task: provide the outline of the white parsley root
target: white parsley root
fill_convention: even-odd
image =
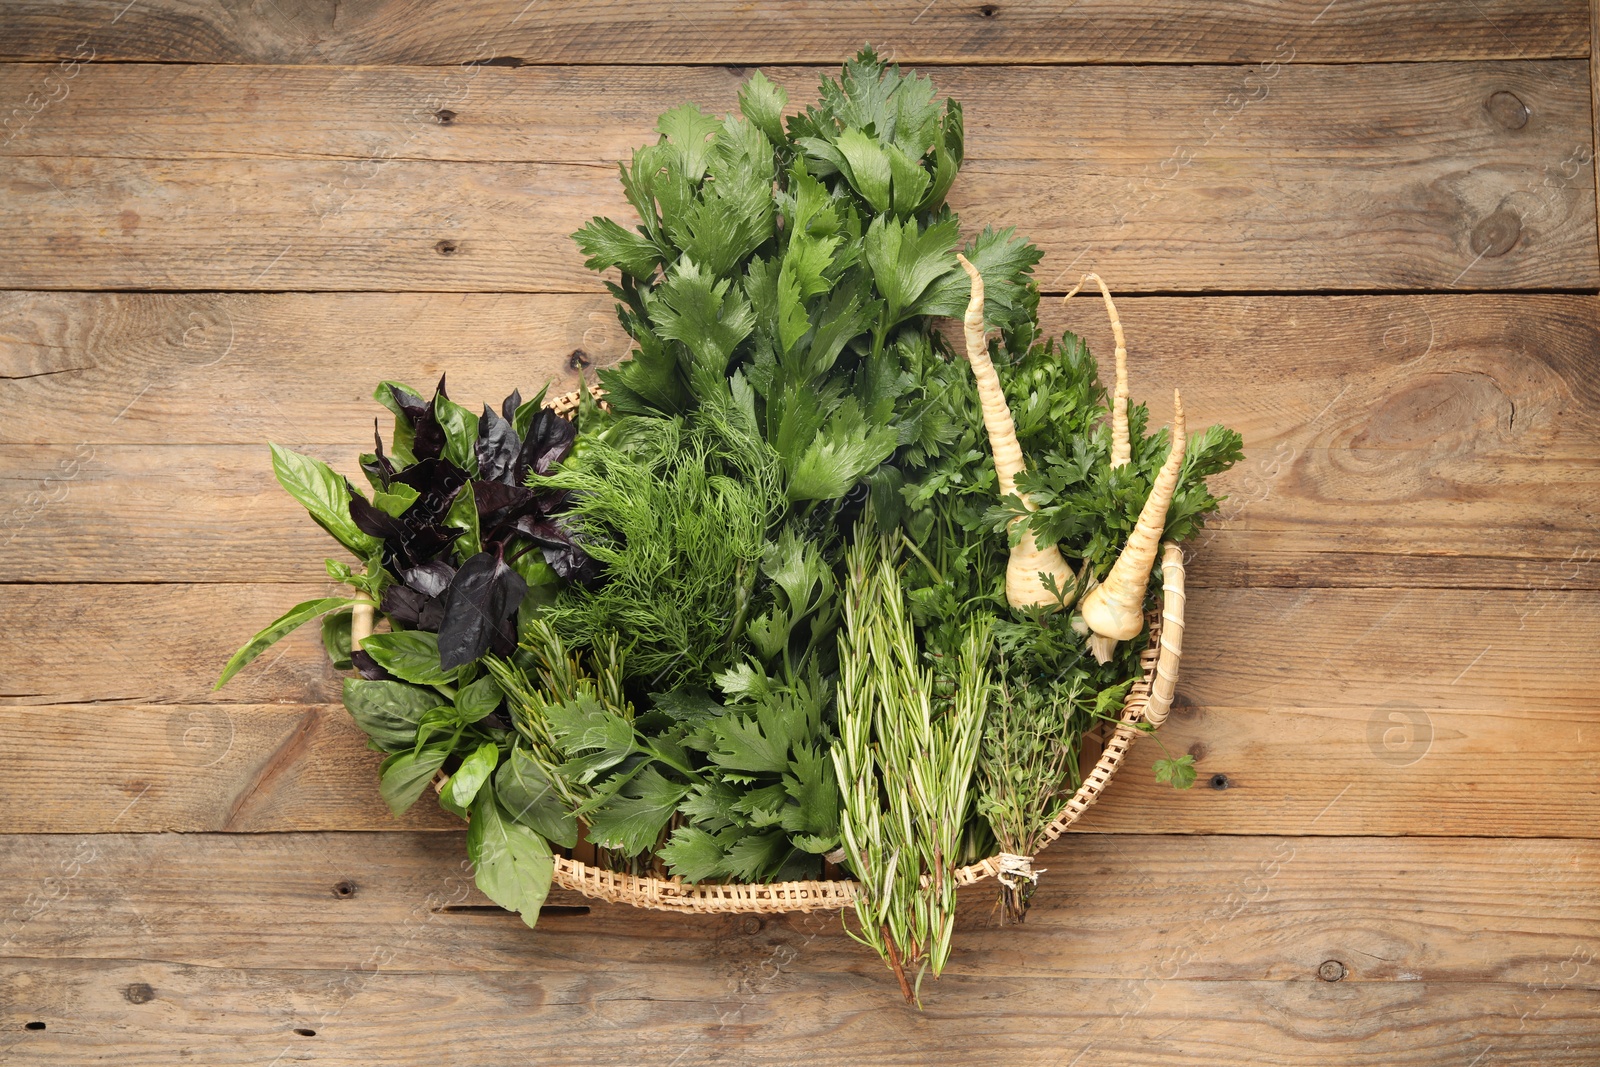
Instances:
[[[989,356],[984,321],[984,288],[981,274],[963,255],[956,256],[971,280],[971,295],[964,319],[965,346],[973,374],[990,443],[1001,496],[1017,495],[1028,510],[1037,510],[1036,504],[1017,490],[1016,479],[1025,469],[1024,458],[999,378]],[[1022,609],[1037,607],[1059,609],[1069,604],[1076,590],[1076,578],[1054,543],[1040,547],[1031,530],[1026,530],[1010,551],[1005,580],[1007,600],[1012,607]]]
[[[1132,533],[1104,581],[1084,596],[1081,608],[1082,617],[1090,632],[1089,646],[1099,662],[1107,662],[1117,643],[1137,636],[1143,628],[1143,604],[1149,580],[1165,525],[1167,511],[1175,492],[1186,448],[1185,422],[1180,393],[1175,391],[1171,443],[1168,457],[1155,479]]]
[[[1080,291],[1083,285],[1091,280],[1097,283],[1105,303],[1115,342],[1115,381],[1111,405],[1112,423],[1112,441],[1110,465],[1113,469],[1128,463],[1131,457],[1131,447],[1127,414],[1129,399],[1126,344],[1123,329],[1110,292],[1104,281],[1096,274],[1091,272],[1084,275],[1079,284],[1061,298],[1063,305]]]

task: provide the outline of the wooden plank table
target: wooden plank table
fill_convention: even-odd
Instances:
[[[0,1062],[23,1064],[538,1064],[1571,1065],[1600,1064],[1600,267],[1595,160],[1600,19],[1580,0],[1309,0],[771,3],[526,5],[525,0],[194,5],[180,0],[11,0],[0,4],[0,719],[11,754],[0,780]],[[933,74],[967,108],[969,161],[952,199],[970,224],[1017,225],[1042,245],[1048,294],[1094,268],[1122,291],[1136,395],[1182,385],[1198,418],[1239,427],[1248,450],[1194,556],[1190,638],[1167,746],[1197,756],[1201,784],[1175,794],[1136,757],[1047,865],[1029,922],[1000,929],[985,894],[969,893],[951,966],[917,1014],[833,916],[680,918],[555,896],[535,932],[473,889],[458,824],[434,810],[390,818],[314,634],[298,634],[219,694],[209,688],[228,652],[285,605],[323,590],[322,539],[270,480],[267,437],[350,467],[376,378],[450,379],[464,400],[576,380],[627,351],[602,289],[566,236],[590,215],[622,210],[613,165],[682,99],[725,108],[753,65],[799,95],[865,40]],[[1046,326],[1080,330],[1104,359],[1110,335],[1093,304],[1046,302]]]

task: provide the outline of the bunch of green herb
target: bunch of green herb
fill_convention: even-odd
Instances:
[[[908,442],[926,439],[918,405],[906,402],[905,347],[925,344],[936,316],[958,313],[971,287],[955,258],[960,223],[943,203],[963,156],[960,106],[936,100],[931,82],[883,63],[868,49],[821,86],[820,102],[783,122],[786,94],[757,72],[739,94],[740,115],[718,120],[687,104],[661,117],[659,142],[639,149],[621,170],[623,187],[642,222],[632,231],[612,219],[596,218],[575,235],[593,270],[617,269],[618,317],[636,346],[629,360],[599,373],[609,403],[618,413],[691,416],[706,405],[732,403],[747,412],[779,459],[786,498],[805,512],[840,499]],[[1026,275],[1038,253],[1006,232],[986,230],[965,247],[994,293],[992,321],[1012,331],[1032,327]]]
[[[630,672],[648,677],[654,687],[665,692],[682,684],[706,681],[739,660],[769,537],[785,508],[776,456],[736,410],[726,423],[710,418],[624,418],[601,439],[589,442],[570,464],[537,484],[572,492],[569,522],[588,555],[604,568],[605,581],[594,589],[579,589],[559,598],[549,621],[569,643],[589,647],[599,634],[627,634]]]
[[[989,619],[981,614],[968,618],[955,660],[952,687],[941,695],[934,672],[924,664],[898,573],[898,553],[875,537],[859,536],[848,554],[844,628],[840,635],[840,737],[832,752],[843,793],[846,862],[860,883],[855,908],[861,926],[858,938],[890,962],[909,1001],[917,995],[925,970],[938,975],[949,957],[956,898],[954,875],[971,800],[969,788],[978,754],[989,690]]]

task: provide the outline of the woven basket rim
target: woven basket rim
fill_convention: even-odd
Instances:
[[[670,879],[614,872],[559,855],[554,858],[553,883],[595,899],[655,910],[701,913],[777,913],[839,909],[853,904],[858,883],[852,880],[824,880],[769,883],[688,883],[679,878]],[[1121,717],[1107,738],[1102,754],[1055,821],[1043,832],[1045,846],[1057,840],[1101,796],[1146,722],[1159,727],[1170,709],[1180,656],[1185,601],[1183,556],[1177,544],[1164,544],[1162,606],[1149,616],[1149,643],[1140,658],[1143,673],[1124,699]],[[974,884],[1001,872],[999,854],[957,869],[953,874],[958,887]],[[577,409],[581,393],[575,391],[547,400],[545,406],[565,417]]]

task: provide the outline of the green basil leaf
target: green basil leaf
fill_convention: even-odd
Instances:
[[[380,792],[394,814],[398,817],[411,807],[420,797],[450,753],[448,745],[427,747],[420,752],[401,752],[390,755],[380,764]]]
[[[390,752],[414,748],[419,724],[426,713],[439,705],[440,697],[435,691],[392,680],[373,680],[346,678],[343,687],[343,703],[357,724],[381,750]]]
[[[478,417],[466,408],[439,394],[434,400],[434,415],[445,434],[443,457],[471,475],[476,475],[478,468],[476,452],[476,442],[478,434]]]
[[[525,439],[534,418],[543,406],[548,388],[547,384],[536,396],[529,400],[524,402],[517,407],[511,420],[513,428],[519,439]]]
[[[379,540],[361,531],[351,517],[349,507],[349,487],[345,479],[320,460],[270,444],[274,471],[280,484],[305,507],[313,519],[355,555],[364,558],[379,546]]]
[[[351,644],[352,612],[348,610],[340,610],[323,616],[321,627],[323,644],[335,670],[348,670],[352,668],[351,653]]]
[[[219,689],[245,666],[252,661],[270,646],[307,621],[339,608],[347,608],[354,602],[349,597],[332,597],[303,602],[295,606],[259,632],[229,660],[214,688]]]
[[[480,789],[472,808],[467,840],[468,854],[474,865],[476,885],[496,904],[519,913],[528,926],[534,926],[547,896],[553,875],[553,860],[548,843],[538,834],[510,818],[501,807],[492,789]]]
[[[430,742],[436,734],[452,733],[451,745],[454,746],[454,737],[458,735],[460,726],[456,710],[449,706],[438,706],[423,714],[418,723],[414,747],[419,749]]]
[[[383,381],[374,389],[374,398],[395,416],[391,445],[389,452],[391,460],[399,467],[411,466],[416,462],[413,446],[415,436],[413,427],[394,397],[391,388],[397,389],[415,398],[419,404],[423,402],[420,394],[410,387],[399,382]]]
[[[433,685],[448,684],[456,679],[459,668],[446,671],[440,665],[437,634],[422,631],[408,630],[374,635],[364,640],[362,648],[377,664],[400,679],[420,685]]]
[[[373,504],[392,517],[400,517],[420,496],[419,490],[402,482],[391,482],[390,489],[374,492]]]
[[[499,748],[494,742],[484,742],[475,751],[465,758],[446,784],[441,794],[442,801],[446,800],[456,808],[464,810],[472,804],[480,789],[493,773],[499,760]]]
[[[446,526],[465,531],[454,543],[454,550],[459,560],[464,561],[481,552],[479,518],[473,487],[470,482],[460,489],[452,501],[444,521]]]
[[[463,687],[458,691],[455,703],[459,721],[464,724],[471,724],[481,720],[493,712],[501,702],[501,692],[491,676],[485,676]]]
[[[495,774],[494,787],[503,807],[514,820],[532,829],[548,840],[563,847],[572,848],[577,844],[578,830],[576,817],[570,812],[542,769],[525,749],[518,747],[513,749]]]

